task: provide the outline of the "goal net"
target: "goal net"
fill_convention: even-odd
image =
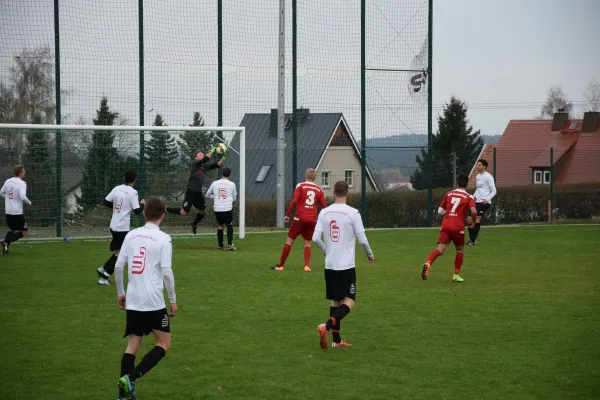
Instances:
[[[241,240],[245,235],[245,129],[241,127],[207,127],[62,125],[0,124],[0,179],[3,181],[13,176],[13,165],[24,164],[26,173],[27,194],[33,206],[25,211],[31,238],[107,236],[112,211],[101,203],[115,186],[123,184],[125,171],[131,169],[137,172],[136,188],[141,199],[150,195],[161,196],[169,207],[181,206],[185,195],[195,150],[207,152],[218,142],[230,143],[235,137],[236,148],[230,147],[230,153],[235,155],[236,162],[230,166],[232,170],[231,178],[237,184],[238,198],[234,206],[234,224],[239,226],[238,233]],[[163,223],[163,230],[172,235],[192,234],[190,224],[198,211],[193,207],[188,217],[167,214]],[[212,200],[207,199],[207,213],[198,229],[198,234],[214,234],[216,226]],[[213,181],[220,178],[220,169],[208,171],[203,188],[204,194]],[[143,224],[143,216],[132,217],[132,229]],[[0,201],[0,213],[4,215],[4,201]],[[222,167],[228,167],[227,159]],[[213,160],[221,158],[215,154]]]

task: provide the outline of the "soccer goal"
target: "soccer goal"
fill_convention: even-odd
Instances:
[[[31,237],[86,237],[107,235],[112,210],[103,205],[103,200],[114,187],[124,183],[124,171],[132,169],[137,172],[136,188],[141,199],[149,195],[164,197],[168,207],[180,206],[184,199],[193,160],[197,150],[207,153],[215,144],[222,142],[228,144],[235,138],[240,148],[229,147],[229,157],[222,166],[232,169],[231,180],[237,184],[238,197],[234,207],[234,216],[240,240],[245,237],[246,186],[245,171],[245,127],[149,126],[53,125],[18,124],[0,124],[0,179],[3,181],[13,176],[13,167],[17,164],[24,164],[28,196],[34,205],[25,212]],[[167,214],[162,228],[171,235],[191,234],[190,222],[198,212],[193,207],[188,217]],[[212,200],[207,199],[207,214],[198,229],[198,234],[208,233],[214,234],[217,225],[212,210]],[[220,169],[207,171],[203,188],[204,194],[213,180],[220,179]],[[143,224],[143,216],[132,216],[132,228]],[[0,200],[0,213],[4,215],[4,202]],[[212,160],[217,161],[221,158],[215,153]]]

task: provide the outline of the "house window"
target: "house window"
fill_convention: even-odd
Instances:
[[[321,186],[324,188],[329,188],[330,186],[330,171],[322,171],[321,174]]]
[[[541,184],[542,182],[542,171],[534,171],[534,184]]]
[[[551,172],[547,170],[535,170],[533,180],[534,178],[534,184],[550,184],[551,178]]]
[[[550,171],[544,171],[543,174],[543,183],[546,184],[550,184],[551,176],[551,175]]]
[[[345,182],[350,186],[348,187],[353,187],[354,170],[345,170]]]
[[[265,179],[267,175],[271,168],[271,165],[263,165],[260,170],[257,177],[255,182],[264,182]]]

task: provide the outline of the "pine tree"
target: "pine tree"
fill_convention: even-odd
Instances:
[[[173,165],[178,157],[176,139],[166,132],[155,131],[150,134],[150,139],[146,144],[145,152],[147,171],[148,193],[163,196],[169,198],[173,188],[172,183],[176,173],[175,169]],[[161,114],[157,114],[154,121],[153,126],[166,126],[163,118]]]
[[[484,143],[479,130],[474,132],[467,118],[467,105],[453,95],[449,103],[446,103],[443,113],[438,119],[438,131],[432,138],[433,188],[454,186],[452,164],[453,166],[453,153],[456,152],[457,173],[468,173],[482,150]],[[421,155],[416,157],[418,167],[411,177],[413,187],[418,190],[427,188],[428,163],[426,150],[422,150]]]
[[[86,212],[96,207],[115,185],[122,181],[123,177],[123,171],[121,171],[123,163],[122,157],[120,157],[114,145],[115,134],[110,131],[101,131],[100,130],[92,132],[92,142],[87,159],[83,175],[83,181],[82,194],[77,200],[80,211]],[[119,114],[118,112],[111,111],[108,105],[107,97],[103,97],[96,117],[93,121],[94,125],[101,125],[108,126],[113,125]]]

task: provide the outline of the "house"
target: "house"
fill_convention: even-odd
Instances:
[[[569,119],[568,113],[560,112],[555,114],[552,120],[511,120],[496,147],[496,183],[497,187],[508,186],[521,186],[535,184],[549,184],[551,180],[551,166],[554,173],[554,183],[561,184],[588,182],[600,182],[600,112],[586,112],[583,119]],[[485,158],[489,163],[488,172],[493,173],[493,147],[486,145],[479,158]],[[470,186],[474,186],[476,172],[473,167],[470,178]]]
[[[339,113],[312,113],[307,109],[298,109],[297,114],[297,182],[302,182],[304,173],[307,168],[317,168],[318,172],[316,182],[325,189],[331,189],[336,181],[345,180],[349,184],[352,193],[361,193],[361,161],[359,149],[343,115]],[[270,114],[245,114],[240,126],[246,126],[246,197],[250,199],[268,199],[276,196],[277,166],[277,110],[273,109]],[[292,178],[292,114],[286,114],[285,133],[286,137],[285,160],[285,193],[288,198],[293,195]],[[239,156],[232,151],[226,165],[233,170],[232,180],[239,185],[239,177],[234,176],[239,169]],[[373,191],[378,189],[367,164],[367,191]],[[239,148],[239,133],[237,133],[229,144],[235,149]]]

